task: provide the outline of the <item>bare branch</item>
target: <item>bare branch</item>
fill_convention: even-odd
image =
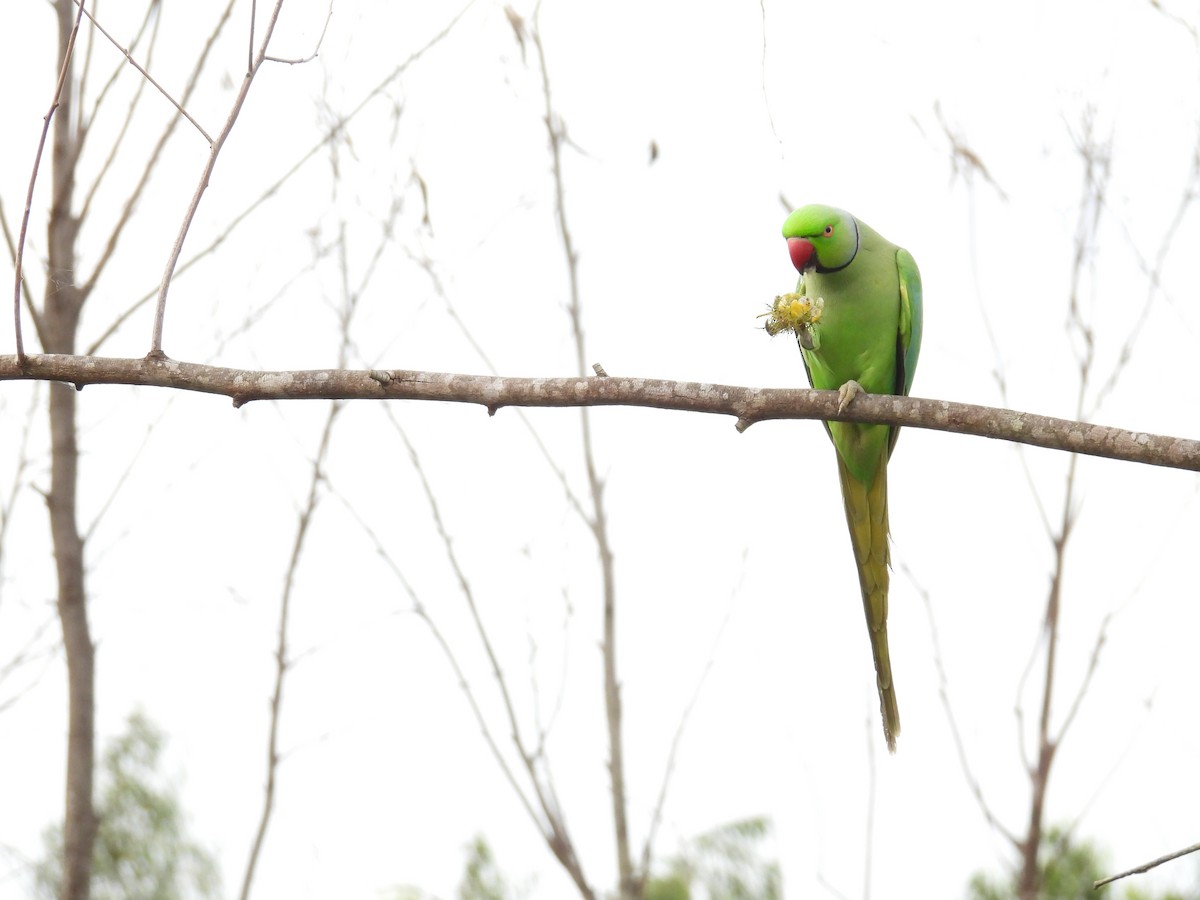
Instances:
[[[1038,859],[1044,836],[1045,801],[1050,774],[1062,737],[1078,709],[1098,661],[1104,633],[1103,626],[1081,689],[1057,735],[1052,735],[1050,722],[1059,642],[1060,611],[1064,590],[1066,552],[1077,519],[1076,486],[1078,456],[1071,456],[1067,466],[1060,524],[1051,537],[1054,560],[1042,629],[1045,651],[1044,675],[1036,735],[1036,754],[1027,769],[1031,784],[1031,801],[1026,833],[1020,844],[1021,862],[1017,885],[1021,900],[1033,900],[1040,892],[1042,877]],[[1096,346],[1094,322],[1085,310],[1082,294],[1085,277],[1094,275],[1094,255],[1111,169],[1111,138],[1102,142],[1095,137],[1092,109],[1084,112],[1081,132],[1075,139],[1077,152],[1083,164],[1083,181],[1074,241],[1073,263],[1071,268],[1066,329],[1069,340],[1074,335],[1078,377],[1076,416],[1083,417],[1086,399],[1095,374]],[[1018,723],[1023,725],[1023,717],[1018,713]]]
[[[542,835],[546,836],[550,833],[547,826],[537,813],[500,747],[479,703],[474,691],[448,640],[428,611],[385,543],[352,505],[334,489],[333,493],[343,504],[346,510],[357,523],[374,546],[376,552],[398,581],[412,604],[412,611],[426,624],[453,671],[456,681],[463,692],[483,736],[506,779],[512,787],[522,805]]]
[[[151,76],[147,70],[134,59],[130,50],[124,47],[87,11],[83,11],[93,26],[124,56],[131,66],[137,70],[145,81],[152,85],[184,118],[196,128],[210,145],[214,142],[211,136],[187,111],[181,103],[175,100],[169,92]],[[78,5],[82,8],[81,0],[73,0]]]
[[[733,601],[737,599],[744,579],[747,553],[743,551],[738,579],[733,591],[730,603],[712,642],[710,652],[687,704],[681,714],[671,742],[657,800],[655,804],[641,858],[641,869],[638,877],[643,882],[648,879],[652,860],[653,845],[660,825],[670,782],[673,775],[679,748],[688,723],[716,660],[716,652],[730,620],[734,606]]]
[[[239,900],[248,900],[254,876],[273,810],[277,771],[280,760],[279,745],[279,729],[285,680],[292,663],[288,648],[288,629],[293,589],[308,530],[320,499],[320,491],[326,480],[324,470],[335,423],[345,405],[343,401],[334,401],[329,407],[316,454],[312,462],[307,498],[299,514],[292,551],[284,577],[279,617],[274,686],[270,706],[266,783],[262,811],[245,869]],[[350,329],[360,296],[348,289],[344,227],[339,240],[342,283],[342,303],[339,316],[340,336],[337,358],[339,365],[346,365],[350,343]]]
[[[284,684],[291,665],[288,647],[288,630],[293,589],[308,530],[320,499],[320,489],[324,479],[323,470],[337,416],[345,404],[335,401],[330,405],[316,455],[312,462],[307,498],[299,514],[291,554],[285,574],[281,599],[275,660],[275,676],[270,706],[266,775],[263,806],[244,874],[239,896],[241,900],[248,900],[257,865],[273,811],[278,767],[280,759],[279,734]]]
[[[321,32],[311,53],[306,56],[298,58],[283,58],[266,55],[263,60],[288,65],[294,65],[308,63],[317,57],[327,32],[329,23],[332,17],[333,9],[333,0],[330,0],[326,18]]]
[[[1200,472],[1200,441],[1139,432],[1010,410],[923,398],[860,394],[842,413],[837,411],[837,392],[791,388],[763,388],[625,377],[514,378],[400,370],[350,370],[336,369],[267,371],[225,368],[166,359],[132,359],[44,354],[27,357],[23,365],[14,355],[0,355],[0,380],[41,380],[74,383],[78,388],[97,383],[164,387],[228,396],[239,406],[255,400],[374,399],[441,401],[483,405],[492,413],[508,406],[534,407],[631,406],[734,416],[742,423],[786,419],[810,419],[896,425],[993,438],[1049,449]]]
[[[167,296],[171,280],[186,238],[221,151],[237,120],[255,77],[264,62],[266,52],[283,4],[283,0],[276,0],[262,43],[253,59],[231,108],[225,124],[215,141],[211,141],[210,153],[168,259],[158,294],[152,337],[150,357],[162,357],[162,334]]]
[[[1200,850],[1200,842],[1190,846],[1157,858],[1131,869],[1093,882],[1093,890],[1097,889],[1103,886],[1134,874],[1144,873],[1162,864]]]
[[[1200,30],[1194,25],[1186,19],[1165,9],[1159,0],[1148,0],[1151,7],[1167,18],[1187,31],[1195,42],[1200,46]]]
[[[1131,359],[1134,346],[1141,334],[1156,296],[1165,293],[1162,283],[1162,271],[1186,216],[1200,195],[1200,133],[1198,133],[1185,186],[1179,192],[1179,199],[1174,213],[1162,235],[1152,262],[1145,259],[1138,249],[1131,233],[1123,220],[1119,220],[1134,258],[1147,280],[1146,296],[1139,310],[1126,317],[1132,324],[1118,353],[1118,357],[1105,381],[1097,391],[1088,410],[1089,416],[1098,410],[1106,397],[1113,392],[1120,376]]]
[[[641,892],[636,882],[628,829],[628,811],[622,728],[621,687],[617,672],[617,650],[615,568],[608,532],[603,483],[596,466],[589,411],[586,407],[580,409],[581,438],[585,468],[591,503],[590,528],[597,547],[601,573],[603,605],[602,651],[604,667],[604,692],[609,748],[609,772],[619,880],[618,893],[621,900],[634,900]],[[544,101],[543,119],[550,147],[555,194],[555,215],[566,263],[569,287],[568,310],[575,347],[577,372],[582,377],[587,372],[585,341],[578,273],[578,259],[567,220],[562,155],[565,130],[553,107],[550,76],[538,21],[540,1],[535,7],[531,38],[537,53]]]
[[[2,597],[4,581],[3,575],[6,558],[6,541],[18,495],[25,485],[25,478],[29,463],[29,445],[35,417],[41,402],[42,390],[33,390],[30,396],[30,404],[20,431],[20,436],[17,441],[17,452],[13,467],[12,479],[5,497],[0,498],[0,597]]]
[[[166,296],[186,235],[220,148],[233,126],[255,73],[265,59],[265,53],[282,1],[278,0],[266,37],[260,47],[258,62],[251,60],[250,67],[223,131],[219,136],[196,192],[174,247],[158,292],[151,355],[161,356],[162,322],[165,311]],[[444,38],[476,1],[469,0],[456,15],[438,32],[400,63],[345,116],[327,133],[326,137],[308,151],[285,176],[289,176],[338,134],[347,122],[376,97],[411,64]],[[205,249],[212,251],[227,237],[227,233]],[[265,199],[282,183],[282,179],[259,199]]]
[[[430,49],[446,37],[477,0],[470,0],[451,18],[443,28],[401,62],[363,97],[357,105],[329,128],[323,136],[302,155],[280,176],[229,222],[223,230],[205,246],[177,267],[174,274],[178,277],[199,262],[217,251],[231,236],[237,227],[247,220],[251,214],[272,197],[322,149],[342,134],[345,128],[372,100],[381,95],[392,82]],[[108,327],[87,349],[87,355],[95,354],[111,336],[136,312],[160,292],[157,286],[139,298],[110,323]],[[230,0],[221,21],[222,25],[228,17],[235,0]],[[216,37],[215,31],[205,49],[206,54]]]
[[[38,172],[53,116],[58,107],[71,70],[71,61],[84,7],[81,2],[63,54],[59,77],[50,107],[44,118],[44,124],[37,148],[29,183],[16,252],[14,286],[14,303],[13,307],[16,355],[19,362],[23,362],[25,358],[20,316],[21,294],[23,281],[22,270],[24,248]]]
[[[110,144],[107,156],[93,179],[80,208],[79,217],[81,221],[86,221],[93,201],[119,153],[120,148],[136,114],[147,82],[139,79],[133,96],[126,107],[120,128]],[[79,79],[79,98],[76,130],[79,137],[76,161],[81,156],[90,130],[109,91],[116,83],[125,67],[117,65],[97,96],[92,106],[91,114],[85,117],[84,110],[84,89],[96,40],[93,32],[89,32],[84,68]],[[150,39],[146,52],[147,67],[151,64],[160,31],[161,16],[157,15],[157,0],[147,3],[146,14],[131,44],[131,49],[139,44],[153,21]]]
[[[89,544],[101,523],[117,498],[127,481],[137,468],[137,464],[149,444],[155,428],[161,422],[170,406],[169,401],[163,407],[154,421],[148,424],[138,447],[126,462],[125,468],[113,484],[107,496],[101,503],[91,522],[84,531],[83,537],[85,544]]]
[[[451,536],[445,525],[436,495],[427,477],[419,456],[404,430],[389,409],[388,417],[405,447],[426,499],[437,531],[486,656],[501,699],[512,742],[524,766],[535,798],[541,810],[542,818],[534,814],[523,790],[519,792],[552,852],[565,868],[584,898],[592,899],[594,895],[588,883],[568,832],[565,819],[549,778],[544,775],[544,762],[539,772],[538,756],[531,752],[521,733],[520,724],[510,690],[489,633],[481,617],[472,587],[458,559]],[[460,680],[474,705],[474,697],[460,673]],[[510,781],[515,781],[512,774],[503,763]],[[490,737],[490,730],[485,725],[485,734]],[[429,620],[427,613],[421,615]]]
[[[38,685],[46,674],[62,646],[61,641],[56,641],[48,645],[39,645],[43,636],[56,623],[56,616],[50,615],[35,629],[30,637],[11,659],[0,665],[0,684],[16,673],[38,661],[42,663],[40,670],[26,679],[25,683],[11,694],[0,700],[0,713],[9,709]]]
[[[908,567],[902,563],[900,567],[924,603],[928,619],[935,666],[938,676],[939,694],[955,746],[961,768],[970,790],[988,824],[1011,843],[1014,849],[1020,850],[1020,841],[999,819],[993,812],[983,793],[982,785],[971,769],[967,753],[949,697],[948,681],[930,596]]]
[[[20,276],[22,293],[26,310],[33,322],[40,341],[45,345],[42,330],[41,316],[32,300],[31,289],[26,275],[23,271]],[[2,198],[0,198],[0,229],[3,233],[10,259],[16,264],[17,254],[16,244],[5,212]]]
[[[940,102],[935,101],[933,109],[936,117],[950,146],[950,161],[952,178],[961,174],[968,187],[972,184],[972,175],[977,173],[989,186],[993,188],[1001,200],[1007,201],[1007,194],[995,180],[979,155],[952,128],[943,115]]]
[[[143,194],[161,158],[166,144],[172,135],[179,121],[178,117],[172,117],[162,130],[156,143],[147,156],[137,183],[127,194],[119,217],[108,229],[107,239],[90,276],[82,289],[85,294],[90,293],[113,255],[120,238]],[[182,103],[186,104],[194,93],[211,52],[230,18],[236,0],[229,0],[220,18],[210,33],[203,49],[193,65],[191,74],[181,97]],[[120,316],[104,334],[110,334],[124,318]],[[100,339],[93,346],[99,346]]]
[[[1067,713],[1063,720],[1053,741],[1056,744],[1061,742],[1077,714],[1098,666],[1102,650],[1107,638],[1107,629],[1113,615],[1111,612],[1105,615],[1100,625],[1086,671]]]
[[[497,375],[498,371],[489,356],[475,338],[452,302],[438,273],[432,260],[426,255],[420,255],[410,252],[409,257],[423,269],[429,277],[435,292],[442,301],[448,314],[457,326],[470,345],[490,372]],[[544,460],[554,473],[570,504],[583,521],[590,525],[590,521],[581,501],[567,478],[566,473],[555,458],[530,420],[523,412],[518,411],[519,418],[528,431]],[[426,191],[423,180],[418,180],[424,197]]]

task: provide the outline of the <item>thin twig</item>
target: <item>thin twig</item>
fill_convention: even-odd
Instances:
[[[215,252],[231,237],[235,230],[272,197],[322,149],[339,136],[350,122],[373,100],[382,95],[389,85],[429,50],[445,38],[477,0],[469,1],[436,33],[424,44],[414,51],[368,92],[352,110],[340,118],[303,154],[278,178],[232,219],[212,241],[178,266],[173,274],[176,278]],[[140,297],[110,323],[86,350],[87,355],[94,355],[117,330],[148,302],[158,296],[161,284]],[[221,23],[227,18],[235,0],[231,0]]]
[[[262,811],[244,874],[239,900],[248,900],[257,865],[273,811],[277,771],[280,760],[279,733],[284,685],[288,671],[293,662],[288,655],[288,635],[291,604],[296,577],[308,530],[318,505],[325,480],[324,468],[337,418],[345,404],[339,400],[330,404],[316,454],[312,462],[307,498],[299,514],[291,555],[285,574],[280,605],[277,645],[275,656],[276,668],[270,711],[266,784]],[[347,362],[351,326],[360,295],[348,291],[346,280],[345,233],[340,234],[342,285],[342,307],[340,311],[340,340],[337,355],[339,366]]]
[[[211,146],[213,138],[169,92],[151,76],[147,70],[133,58],[131,51],[123,46],[88,12],[84,11],[91,24],[123,55],[131,66],[136,69],[145,80],[150,84],[190,123],[194,126]],[[78,6],[82,9],[82,0],[73,0]]]
[[[127,194],[120,215],[115,223],[108,228],[108,237],[90,276],[84,284],[83,290],[90,293],[113,255],[122,234],[149,183],[151,177],[162,157],[164,149],[180,119],[172,116],[163,129],[140,171],[138,182]],[[194,63],[182,96],[182,103],[187,104],[196,89],[208,59],[226,25],[230,21],[236,0],[229,0],[221,16],[210,32],[204,47]],[[89,352],[94,352],[103,338],[114,331],[124,319],[124,314],[112,322],[101,338],[94,342]]]
[[[125,107],[121,125],[116,135],[109,144],[107,156],[94,177],[80,207],[79,219],[86,221],[93,201],[119,154],[120,148],[138,111],[147,81],[139,79],[133,95]],[[94,101],[90,115],[84,115],[84,88],[96,42],[93,32],[89,32],[87,50],[84,69],[79,78],[79,92],[77,135],[77,160],[81,157],[91,130],[91,125],[98,117],[102,104],[124,70],[124,65],[117,64]],[[153,27],[146,53],[147,65],[151,64],[160,31],[161,16],[156,15],[157,1],[152,0],[147,5],[146,14],[131,45],[131,49],[139,44],[153,21]]]
[[[15,673],[36,662],[41,661],[41,669],[26,679],[24,684],[8,696],[0,700],[0,714],[13,706],[22,698],[34,690],[45,676],[63,646],[61,639],[40,648],[36,646],[44,634],[56,624],[58,618],[52,614],[46,617],[40,625],[36,627],[26,642],[0,669],[0,684]]]
[[[13,314],[14,320],[16,355],[22,365],[26,359],[23,342],[20,311],[23,279],[22,268],[25,241],[32,207],[33,197],[42,156],[48,136],[52,118],[59,105],[70,70],[72,56],[83,12],[83,4],[80,0],[79,7],[68,41],[51,105],[44,119],[43,127],[37,148],[30,178],[17,246],[15,265]]]
[[[1134,868],[1097,880],[1093,882],[1093,889],[1097,889],[1111,883],[1134,874],[1144,873],[1162,864],[1200,850],[1200,842],[1179,850],[1159,857]]]
[[[1051,714],[1054,695],[1067,550],[1079,514],[1076,499],[1078,456],[1071,456],[1067,465],[1060,523],[1052,537],[1054,560],[1042,629],[1045,652],[1043,683],[1035,739],[1035,751],[1028,770],[1031,792],[1027,829],[1020,846],[1021,862],[1017,885],[1021,900],[1033,900],[1041,890],[1042,872],[1038,862],[1045,832],[1045,802],[1051,770],[1068,723],[1078,709],[1098,659],[1104,633],[1102,628],[1081,692],[1075,697],[1066,723],[1052,735]],[[1105,206],[1104,200],[1110,172],[1110,142],[1100,142],[1094,136],[1091,110],[1084,114],[1082,134],[1074,142],[1083,163],[1083,184],[1075,235],[1068,301],[1067,334],[1076,336],[1075,354],[1078,372],[1076,415],[1082,417],[1094,374],[1096,347],[1094,322],[1084,310],[1083,285],[1086,276],[1094,274],[1094,249]]]
[[[1200,194],[1200,129],[1198,132],[1185,187],[1178,192],[1178,202],[1174,213],[1162,235],[1152,263],[1148,262],[1139,251],[1133,237],[1121,219],[1127,242],[1139,267],[1147,279],[1147,293],[1140,310],[1127,315],[1125,320],[1132,323],[1118,354],[1117,360],[1105,381],[1097,391],[1087,412],[1089,417],[1099,410],[1105,398],[1115,389],[1118,379],[1131,359],[1134,346],[1142,333],[1156,296],[1165,293],[1162,283],[1162,271],[1186,216]]]
[[[32,295],[27,275],[23,271],[20,276],[22,293],[25,307],[27,312],[33,321],[35,330],[41,343],[45,347],[45,342],[43,338],[41,316],[32,300]],[[11,260],[16,264],[17,254],[16,242],[10,228],[8,218],[5,212],[2,198],[0,198],[0,225]]]
[[[609,769],[612,810],[616,843],[620,899],[631,900],[638,895],[628,831],[628,817],[622,727],[621,687],[617,672],[615,568],[609,540],[602,481],[597,471],[588,408],[581,408],[582,447],[591,503],[590,525],[600,560],[603,600],[603,628],[604,692],[609,743]],[[565,138],[563,126],[553,107],[550,77],[538,22],[540,0],[533,13],[532,41],[537,52],[544,103],[543,119],[550,147],[555,194],[555,215],[566,263],[569,286],[568,309],[575,349],[577,371],[582,377],[587,373],[585,342],[578,274],[578,256],[573,244],[566,213],[562,150]]]
[[[1063,720],[1054,739],[1054,743],[1060,743],[1074,720],[1079,710],[1099,664],[1101,653],[1107,638],[1107,629],[1113,615],[1110,611],[1102,619],[1084,677],[1081,682],[1066,715]]]
[[[525,768],[534,797],[543,817],[534,816],[549,847],[565,868],[585,900],[594,900],[594,894],[585,876],[567,828],[566,822],[552,785],[545,776],[544,767],[539,771],[538,758],[529,748],[521,732],[520,723],[508,684],[489,633],[480,613],[473,589],[458,558],[452,538],[441,515],[440,505],[416,449],[388,406],[383,409],[405,447],[426,499],[435,528],[442,542],[445,553],[466,604],[477,635],[489,663],[510,732],[510,738]]]
[[[432,260],[426,255],[419,255],[409,252],[409,257],[426,272],[438,297],[442,300],[447,313],[492,375],[500,375],[490,357],[476,339],[450,298]],[[543,459],[554,473],[572,508],[586,524],[590,524],[587,512],[564,471],[527,415],[518,409],[517,415],[532,438]]]
[[[127,481],[137,468],[137,464],[150,442],[156,426],[160,424],[170,404],[164,405],[155,420],[147,424],[142,439],[134,453],[128,458],[124,469],[113,485],[107,496],[101,503],[90,523],[84,531],[83,537],[85,544],[89,545],[96,531],[118,496]]]
[[[158,294],[149,357],[154,358],[163,358],[162,335],[167,296],[171,280],[185,241],[221,151],[237,120],[255,77],[264,60],[268,46],[282,8],[283,0],[276,0],[266,31],[256,57],[252,61],[232,106],[224,126],[215,141],[210,141],[212,147],[168,259]]]
[[[1006,828],[992,810],[984,795],[981,784],[971,768],[965,746],[949,696],[948,680],[930,594],[917,580],[907,565],[901,563],[900,568],[924,603],[929,625],[934,664],[938,677],[939,694],[955,746],[960,766],[971,792],[988,824],[1019,850],[1020,842],[1014,834]]]
[[[410,601],[412,611],[425,623],[452,669],[457,683],[462,690],[483,737],[505,778],[513,789],[522,805],[543,836],[549,833],[548,827],[537,813],[504,754],[483,711],[467,676],[449,642],[434,620],[388,547],[352,504],[334,488],[330,491],[343,505],[371,542],[377,554],[396,578]]]
[[[306,56],[298,58],[283,58],[271,56],[265,56],[264,61],[290,65],[304,64],[310,62],[317,57],[326,35],[333,12],[333,0],[330,1],[325,20],[320,34],[311,53]]]
[[[748,552],[744,549],[741,560],[741,567],[724,616],[712,641],[708,656],[686,706],[681,714],[671,741],[661,782],[641,856],[641,865],[638,877],[643,883],[648,879],[652,862],[653,848],[661,822],[670,783],[685,730],[705,684],[716,662],[718,648],[732,616],[735,601],[740,593],[745,574],[745,566]]]
[[[25,483],[25,475],[29,465],[29,445],[36,415],[40,406],[42,390],[32,390],[30,394],[30,403],[20,431],[12,473],[12,479],[7,492],[7,496],[0,500],[0,597],[2,597],[4,584],[4,565],[6,558],[6,541],[17,499]]]
[[[291,663],[288,654],[288,639],[291,605],[296,578],[309,527],[320,499],[320,490],[323,480],[323,469],[336,419],[345,404],[335,401],[330,405],[316,455],[312,462],[308,493],[305,503],[299,514],[292,550],[285,573],[281,599],[275,659],[275,675],[270,707],[266,776],[263,805],[244,873],[239,896],[241,900],[248,900],[257,865],[273,812],[279,761],[279,734],[284,686]]]
[[[88,78],[91,72],[91,66],[96,42],[94,33],[90,31],[86,34],[86,47],[76,83],[75,93],[78,99],[74,113],[74,121],[72,131],[77,137],[77,146],[81,147],[89,123],[84,110],[84,100],[86,93]],[[79,156],[75,156],[72,167],[78,162]],[[157,0],[150,0],[151,8]]]

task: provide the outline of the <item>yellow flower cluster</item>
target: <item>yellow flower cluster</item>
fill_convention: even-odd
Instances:
[[[769,312],[762,314],[759,318],[768,318],[764,329],[772,336],[784,332],[792,332],[799,336],[808,330],[810,326],[818,324],[822,315],[824,303],[823,298],[812,298],[796,293],[788,293],[776,297]]]

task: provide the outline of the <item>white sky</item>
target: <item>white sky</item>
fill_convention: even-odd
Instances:
[[[612,373],[780,387],[804,383],[796,346],[766,339],[754,317],[795,280],[780,234],[780,199],[843,205],[914,254],[924,275],[926,334],[914,394],[1002,406],[993,371],[1002,367],[1011,407],[1071,418],[1078,374],[1064,322],[1082,173],[1073,142],[1090,108],[1097,136],[1112,139],[1112,182],[1081,295],[1095,329],[1098,379],[1106,379],[1132,327],[1142,328],[1131,360],[1095,420],[1170,435],[1200,434],[1200,412],[1186,380],[1199,333],[1196,211],[1185,218],[1153,292],[1138,259],[1154,259],[1187,184],[1200,116],[1197,41],[1147,2],[873,3],[697,5],[546,0],[541,19],[557,110],[574,145],[565,152],[568,215],[578,251],[589,355]],[[640,849],[674,729],[710,657],[714,661],[679,754],[657,850],[740,816],[771,816],[788,897],[862,896],[870,745],[876,778],[872,897],[960,896],[971,873],[1012,859],[968,792],[941,704],[923,589],[928,592],[966,753],[996,816],[1022,833],[1030,805],[1013,712],[1020,676],[1038,637],[1053,554],[1037,506],[1058,522],[1067,457],[989,441],[907,430],[890,469],[894,573],[889,633],[904,727],[897,756],[887,758],[831,447],[817,423],[763,423],[738,436],[729,420],[640,410],[598,409],[593,418],[616,555],[631,829]],[[499,3],[477,0],[451,33],[355,119],[333,165],[324,150],[212,258],[173,285],[164,348],[172,357],[253,368],[326,367],[336,360],[339,277],[334,257],[312,258],[346,223],[352,284],[363,277],[394,199],[403,211],[356,316],[354,365],[487,371],[412,256],[427,255],[469,330],[503,375],[574,373],[536,57],[521,53]],[[506,871],[540,898],[568,897],[571,888],[499,774],[443,657],[347,505],[378,534],[454,644],[502,737],[498,700],[408,455],[380,404],[356,403],[341,414],[293,605],[292,651],[305,654],[286,685],[278,806],[259,873],[257,897],[371,897],[405,882],[451,896],[470,836],[483,832]],[[101,736],[114,735],[137,706],[164,728],[196,837],[218,851],[228,893],[236,892],[260,805],[279,592],[326,405],[249,405],[159,391],[92,387],[82,393],[84,528],[118,491],[88,544]],[[1199,513],[1196,475],[1085,458],[1077,473],[1081,513],[1068,558],[1054,720],[1061,723],[1106,615],[1113,614],[1099,672],[1054,765],[1046,816],[1102,843],[1119,869],[1195,841],[1200,742],[1195,706]],[[615,883],[599,659],[599,579],[594,547],[516,413],[410,403],[391,408],[417,448],[522,710],[532,720],[530,648],[543,711],[563,697],[549,748],[564,808],[590,880],[603,890]],[[214,177],[187,247],[201,249],[397,64],[449,21],[459,4],[338,3],[317,61],[264,69]],[[24,866],[61,807],[66,680],[58,657],[0,682],[0,702],[37,681],[0,719],[0,899],[27,894]],[[183,127],[84,317],[83,344],[156,283],[205,156],[204,141]],[[55,71],[47,4],[24,2],[0,34],[6,130],[0,188],[6,214],[19,209]],[[40,497],[49,477],[45,428],[38,414],[27,487],[18,495],[0,583],[0,667],[54,614],[51,558]],[[89,264],[167,106],[150,92],[81,246]],[[213,14],[166,6],[154,75],[177,92]],[[245,59],[244,25],[221,43],[192,110],[212,132],[222,123]],[[576,411],[528,413],[577,492],[584,493]],[[0,391],[0,485],[9,483],[34,385],[6,383]],[[288,4],[272,52],[306,56],[323,25],[324,2]],[[955,176],[936,108],[1004,190]],[[102,352],[144,355],[152,318],[142,309]],[[91,136],[89,172],[100,165],[120,107],[115,100]],[[1196,864],[1183,861],[1138,883],[1194,888]],[[44,259],[45,171],[31,228],[30,260]],[[104,24],[127,43],[137,17],[101,6]],[[413,166],[428,184],[431,230],[423,231]],[[96,45],[97,84],[119,58]],[[1031,721],[1041,676],[1021,696]]]

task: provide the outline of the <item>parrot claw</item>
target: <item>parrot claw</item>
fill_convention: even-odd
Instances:
[[[840,387],[838,391],[838,414],[842,413],[846,409],[859,393],[866,393],[861,386],[855,380],[849,380]]]
[[[798,342],[803,349],[811,351],[814,350],[815,344],[810,330],[806,327],[797,331]]]

